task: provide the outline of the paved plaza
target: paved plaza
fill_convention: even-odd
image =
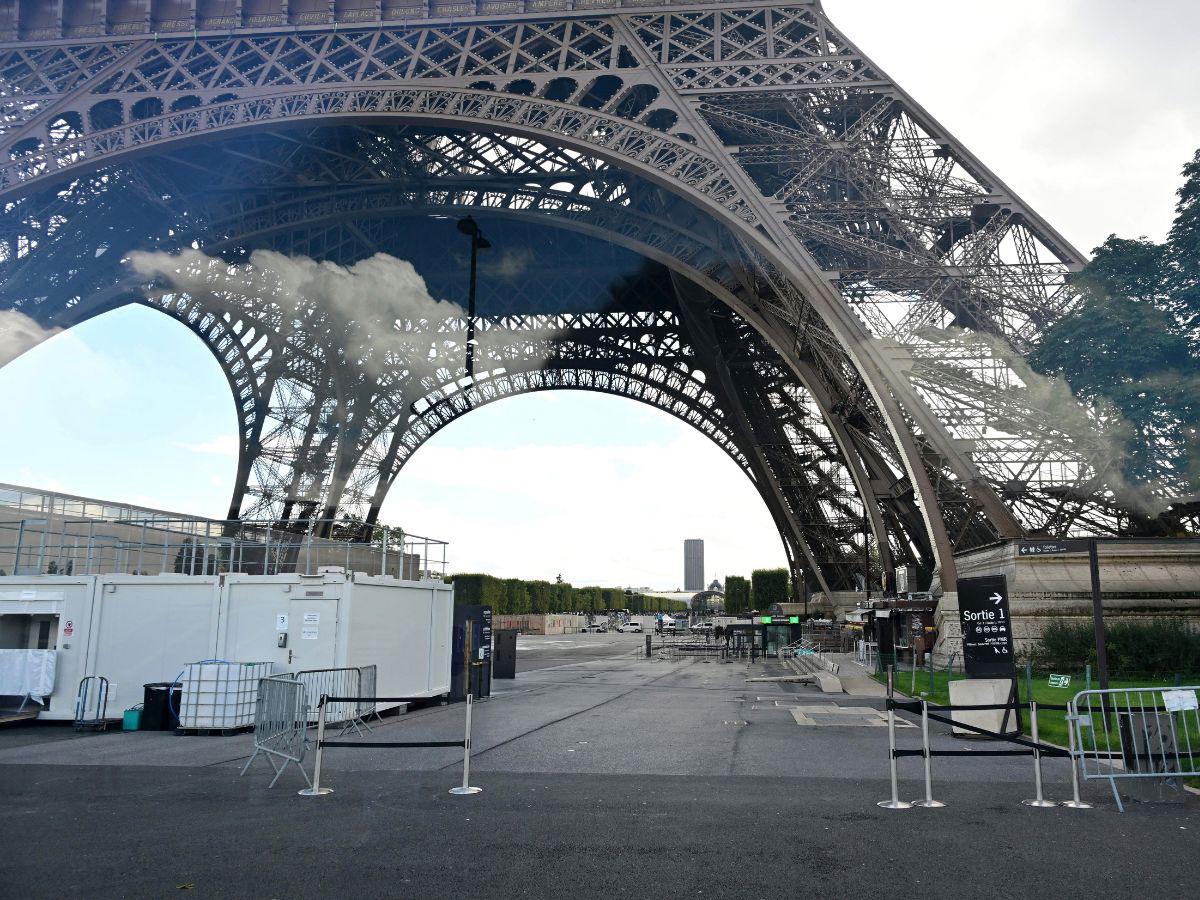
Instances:
[[[265,762],[238,779],[252,737],[180,737],[167,733],[76,735],[67,728],[46,725],[0,730],[0,828],[7,852],[0,896],[259,897],[777,896],[785,892],[823,895],[946,896],[1194,896],[1194,861],[1200,845],[1200,807],[1194,797],[1177,804],[1131,804],[1119,815],[1105,789],[1084,786],[1096,810],[1030,809],[1019,804],[1034,789],[1028,758],[959,757],[935,760],[937,794],[947,809],[890,811],[875,806],[886,795],[886,731],[880,698],[825,694],[805,685],[746,680],[785,674],[777,662],[651,661],[640,655],[641,635],[522,636],[518,679],[496,682],[493,699],[476,704],[472,780],[484,793],[456,798],[446,792],[461,776],[461,750],[332,749],[325,754],[323,781],[335,791],[322,799],[299,797],[300,776],[290,771],[271,790]],[[429,707],[387,720],[361,743],[460,737],[463,706]],[[1065,762],[1047,760],[1047,795],[1058,800],[1070,795]],[[904,797],[918,796],[920,760],[901,759]],[[920,746],[918,729],[900,729],[900,746]],[[936,746],[971,747],[939,732]]]

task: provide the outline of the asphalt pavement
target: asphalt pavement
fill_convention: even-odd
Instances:
[[[325,754],[323,780],[335,793],[319,798],[299,797],[300,775],[288,771],[273,790],[265,762],[239,778],[251,737],[211,738],[112,733],[65,740],[61,729],[43,726],[0,733],[0,833],[5,851],[0,897],[331,897],[778,896],[782,894],[989,897],[1194,896],[1200,808],[1194,797],[1175,804],[1132,804],[1120,815],[1103,787],[1084,785],[1095,810],[1030,809],[1019,802],[1033,793],[1028,758],[956,757],[937,760],[935,788],[946,809],[891,811],[875,805],[886,796],[886,732],[876,699],[821,694],[802,685],[745,680],[781,674],[777,663],[652,661],[638,655],[639,635],[574,635],[563,638],[521,637],[521,671],[514,681],[497,682],[494,698],[476,704],[472,780],[484,792],[463,798],[447,793],[461,779],[461,750],[332,749]],[[387,721],[355,743],[447,739],[461,733],[463,707],[432,706]],[[1047,795],[1058,800],[1070,795],[1065,764],[1047,760]],[[904,759],[902,796],[919,794],[920,759]],[[899,730],[900,746],[920,746],[916,728]],[[935,746],[973,747],[936,732]]]

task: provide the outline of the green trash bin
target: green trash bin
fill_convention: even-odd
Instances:
[[[143,707],[139,705],[124,711],[122,729],[124,731],[136,731],[140,729],[142,718]]]

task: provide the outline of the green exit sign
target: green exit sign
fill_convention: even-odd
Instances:
[[[794,616],[789,616],[789,620],[788,620],[790,624],[799,624],[801,618],[797,615],[792,615]]]
[[[773,620],[773,616],[762,616],[760,620],[761,624],[772,624]]]

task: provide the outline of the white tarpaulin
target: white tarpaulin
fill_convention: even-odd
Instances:
[[[57,650],[0,649],[0,695],[27,696],[44,706],[44,699],[53,693],[55,677]]]

